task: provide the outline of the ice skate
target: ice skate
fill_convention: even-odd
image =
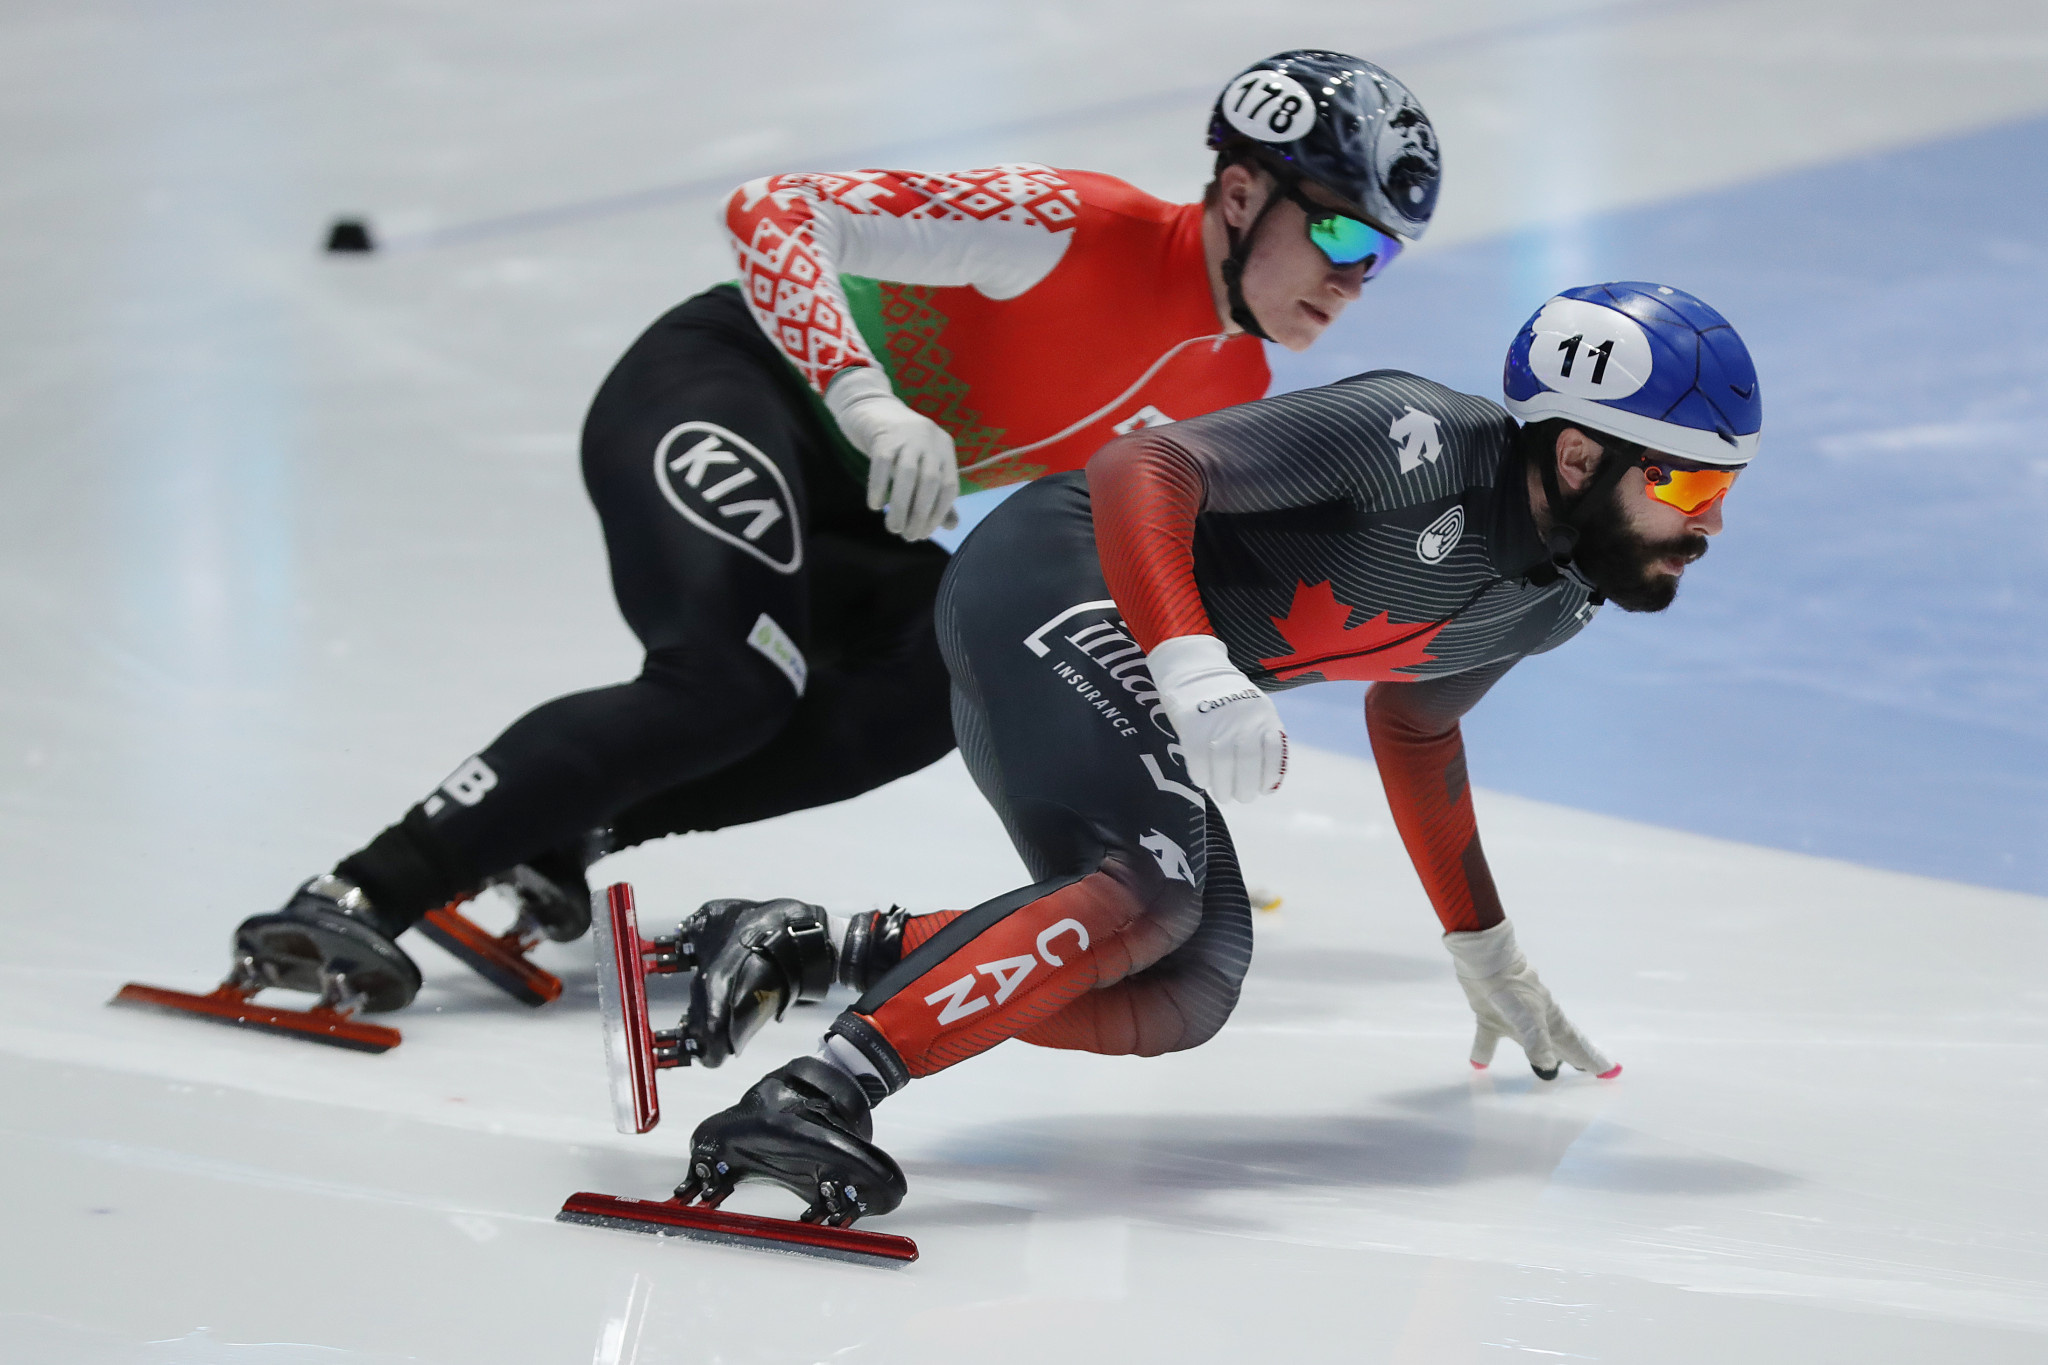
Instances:
[[[382,1052],[402,1041],[397,1030],[357,1021],[354,1014],[394,1011],[411,1002],[422,983],[417,968],[386,934],[361,889],[332,873],[305,882],[281,910],[251,917],[236,929],[233,967],[215,991],[202,995],[131,983],[123,987],[111,1003],[165,1009],[363,1051]],[[315,994],[319,1003],[302,1011],[254,1004],[252,997],[269,987]]]
[[[635,1201],[585,1193],[571,1197],[557,1217],[567,1221],[658,1233],[672,1233],[850,1259],[903,1263],[916,1258],[916,1246],[907,1239],[849,1229],[857,1218],[888,1213],[900,1204],[907,1186],[898,1164],[872,1142],[871,1105],[860,1085],[828,1062],[803,1056],[764,1077],[732,1108],[706,1119],[694,1134],[690,1172],[669,1202]],[[777,1183],[807,1202],[796,1221],[724,1213],[717,1208],[743,1180]]]
[[[591,922],[591,897],[584,875],[590,864],[609,850],[609,831],[599,830],[571,845],[543,853],[486,881],[486,888],[500,888],[514,903],[517,914],[509,930],[494,935],[459,908],[465,903],[458,900],[428,913],[419,924],[421,932],[495,985],[528,1006],[539,1007],[559,998],[564,988],[560,979],[531,961],[530,953],[542,941],[571,942],[588,932]]]
[[[758,1180],[780,1184],[808,1202],[800,1220],[846,1227],[859,1217],[888,1213],[900,1204],[907,1186],[896,1162],[872,1143],[872,1105],[859,1082],[817,1057],[799,1057],[756,1082],[736,1105],[703,1121],[693,1137],[691,1174],[676,1189],[677,1198],[717,1206],[743,1181]]]
[[[860,988],[899,956],[905,911],[868,912],[855,917],[843,949],[833,948],[822,908],[792,899],[710,901],[684,920],[672,936],[648,938],[640,934],[630,888],[621,883],[608,890],[606,913],[598,919],[597,966],[616,1122],[620,1132],[645,1133],[660,1121],[654,1072],[692,1063],[715,1067],[736,1053],[771,1019],[779,1019],[791,1003],[821,1001],[835,981]],[[656,1031],[647,1017],[645,978],[693,970],[690,1006],[676,1028]]]

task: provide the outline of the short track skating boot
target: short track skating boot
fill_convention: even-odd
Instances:
[[[357,1019],[356,1013],[398,1010],[413,1000],[422,982],[415,964],[393,941],[394,928],[381,920],[360,887],[332,873],[304,883],[281,910],[247,919],[235,931],[231,972],[212,992],[198,994],[133,981],[123,986],[110,1003],[185,1015],[364,1052],[384,1052],[402,1042],[399,1030]],[[257,1002],[254,997],[271,987],[317,995],[314,1005],[298,1009]]]
[[[592,899],[586,876],[589,867],[612,850],[611,830],[601,828],[572,843],[537,855],[488,880],[485,885],[500,888],[514,900],[518,911],[518,927],[530,926],[551,942],[573,942],[590,931]]]
[[[591,900],[585,874],[591,864],[612,850],[610,830],[599,829],[567,845],[542,853],[487,880],[483,885],[504,890],[517,910],[511,928],[494,934],[463,912],[468,896],[428,912],[419,922],[420,932],[523,1004],[537,1008],[561,997],[562,980],[533,961],[531,954],[542,940],[569,942],[585,935],[591,926]]]
[[[709,901],[683,921],[674,938],[679,970],[694,970],[689,1009],[676,1031],[684,1060],[715,1067],[734,1055],[771,1019],[780,1019],[790,1003],[821,1001],[835,981],[864,988],[879,958],[899,958],[904,911],[873,912],[856,917],[843,952],[834,949],[823,908],[792,899],[758,901],[729,899]]]
[[[414,962],[397,945],[361,888],[331,872],[307,881],[277,912],[250,917],[239,926],[234,937],[236,976],[251,985],[319,994],[324,1006],[344,1011],[391,1012],[410,1004],[421,987],[421,976]]]
[[[899,1165],[872,1142],[872,1107],[859,1082],[816,1057],[799,1057],[755,1083],[736,1105],[703,1121],[694,1133],[689,1176],[676,1188],[676,1198],[685,1204],[698,1200],[716,1207],[744,1180],[777,1183],[807,1202],[801,1221],[845,1228],[857,1218],[885,1214],[898,1208],[908,1188]]]

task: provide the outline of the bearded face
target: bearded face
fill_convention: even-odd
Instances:
[[[1611,601],[1628,612],[1658,612],[1669,607],[1677,594],[1680,576],[1669,567],[1672,560],[1688,565],[1703,557],[1710,545],[1706,534],[1692,530],[1673,537],[1653,539],[1635,525],[1628,512],[1628,495],[1636,482],[1624,478],[1601,493],[1595,503],[1578,515],[1580,535],[1573,552],[1573,564]]]

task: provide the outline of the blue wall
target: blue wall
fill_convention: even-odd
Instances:
[[[1764,391],[1762,454],[1727,503],[1727,530],[1663,616],[1629,617],[1610,608],[1572,645],[1516,668],[1465,724],[1474,780],[1498,789],[1656,823],[1922,873],[2048,894],[2048,320],[2048,120],[2029,123],[1402,260],[1310,354],[1275,357],[1280,389],[1302,387],[1379,366],[1410,369],[1479,394],[1498,395],[1500,357],[1516,326],[1552,291],[1606,279],[1650,279],[1690,289],[1726,313],[1752,346]],[[1364,754],[1357,686],[1330,685],[1285,694],[1291,729],[1310,742]]]

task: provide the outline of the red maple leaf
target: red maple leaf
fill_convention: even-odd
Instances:
[[[1385,610],[1355,628],[1346,625],[1354,609],[1338,601],[1329,580],[1312,586],[1299,581],[1287,616],[1270,618],[1294,652],[1260,660],[1263,665],[1282,679],[1314,671],[1329,679],[1380,681],[1412,680],[1412,676],[1397,671],[1436,659],[1425,651],[1445,623],[1393,623]]]

